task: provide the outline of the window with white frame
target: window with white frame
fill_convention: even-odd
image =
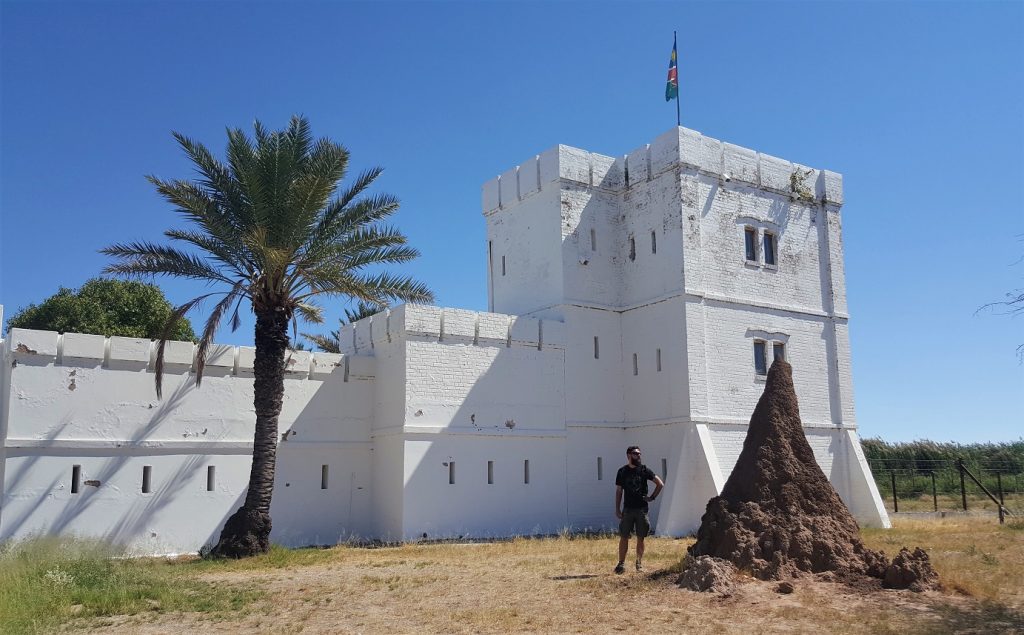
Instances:
[[[753,340],[754,364],[755,375],[758,377],[765,377],[772,362],[786,359],[786,348],[785,335],[778,335],[782,340],[777,339],[770,334]]]
[[[745,262],[749,266],[771,268],[776,268],[778,261],[778,230],[762,227],[762,222],[755,219],[744,219],[743,232],[743,249]]]
[[[773,361],[781,360],[785,362],[785,344],[781,342],[773,342]]]
[[[765,340],[754,339],[754,358],[755,374],[759,376],[766,376],[768,367],[766,354],[767,344]]]
[[[767,266],[776,266],[776,237],[774,233],[767,231],[763,233],[762,243],[763,247],[762,251],[763,257],[763,264]]]
[[[745,259],[749,262],[757,262],[757,230],[753,227],[747,225],[744,229],[745,253]]]

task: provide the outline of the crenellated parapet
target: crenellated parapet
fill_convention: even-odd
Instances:
[[[342,352],[354,355],[373,355],[375,348],[408,339],[486,346],[523,346],[537,348],[564,348],[566,336],[564,322],[536,318],[422,305],[404,304],[341,327],[339,337]]]
[[[4,355],[16,364],[101,367],[116,370],[155,371],[158,343],[150,339],[71,333],[22,329],[11,329],[4,343]],[[323,379],[335,373],[348,377],[354,375],[372,380],[375,372],[373,359],[331,353],[289,350],[285,359],[285,377],[289,379]],[[208,375],[253,377],[256,348],[214,344],[208,350],[204,373]],[[165,348],[163,362],[165,372],[175,374],[195,372],[197,346],[191,342],[169,341]]]
[[[622,192],[658,177],[668,171],[684,169],[713,177],[725,182],[734,182],[781,194],[797,200],[826,203],[836,206],[843,205],[842,175],[828,170],[812,168],[709,137],[687,128],[676,127],[619,159],[564,145],[556,146],[488,181],[482,186],[482,208],[485,216],[510,207],[537,193],[553,187],[562,182],[615,192]]]

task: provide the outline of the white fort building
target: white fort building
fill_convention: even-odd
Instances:
[[[680,535],[696,530],[708,499],[720,492],[741,450],[749,418],[764,386],[766,368],[780,355],[791,362],[805,431],[820,466],[862,525],[888,526],[887,516],[859,445],[855,422],[841,232],[842,179],[837,173],[805,167],[678,128],[617,159],[559,145],[483,184],[490,313],[408,304],[342,328],[343,355],[296,351],[288,358],[273,509],[273,541],[288,545],[331,544],[349,539],[408,540],[449,537],[491,537],[614,528],[614,478],[628,444],[641,445],[645,461],[668,485],[650,512],[658,534]],[[13,329],[6,338],[0,370],[0,540],[43,534],[76,534],[128,545],[135,553],[190,553],[215,540],[225,519],[245,497],[253,435],[253,348],[215,347],[201,389],[194,386],[192,343],[170,344],[164,400],[157,400],[153,383],[154,342],[147,340]]]

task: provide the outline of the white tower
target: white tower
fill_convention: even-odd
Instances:
[[[680,127],[619,159],[559,145],[483,185],[483,206],[488,229],[490,311],[565,321],[566,330],[565,390],[569,482],[591,483],[595,457],[614,474],[627,444],[645,445],[645,461],[673,486],[660,510],[659,531],[677,533],[698,525],[704,502],[720,490],[739,453],[749,417],[763,388],[766,371],[775,355],[791,361],[805,429],[823,469],[861,522],[883,526],[889,522],[859,447],[854,416],[841,234],[842,176],[833,172],[810,168],[719,141]],[[569,519],[583,524],[607,515],[601,489],[570,502]]]

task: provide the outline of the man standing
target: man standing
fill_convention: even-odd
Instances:
[[[641,462],[641,450],[636,446],[631,446],[626,450],[628,463],[619,469],[616,476],[616,490],[615,503],[616,515],[619,520],[619,560],[615,570],[615,574],[622,574],[625,570],[624,564],[628,549],[629,537],[634,530],[637,536],[636,553],[636,571],[643,572],[642,561],[644,550],[644,541],[650,530],[650,524],[648,516],[648,503],[656,499],[664,486],[662,479]],[[655,490],[649,497],[647,481],[655,481]]]

